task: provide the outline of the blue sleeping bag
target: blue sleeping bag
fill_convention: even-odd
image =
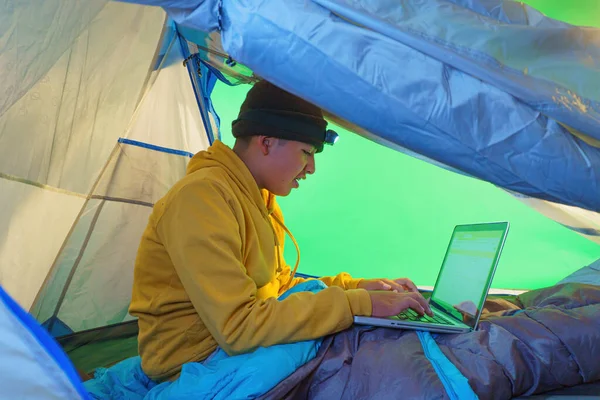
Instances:
[[[84,383],[92,398],[99,399],[138,400],[189,399],[249,399],[258,397],[267,392],[291,374],[298,368],[315,357],[322,339],[308,341],[274,346],[266,348],[260,348],[251,353],[229,357],[220,347],[206,360],[200,363],[189,363],[184,365],[179,378],[173,382],[164,382],[159,384],[151,380],[142,370],[140,357],[136,357],[125,360],[108,369],[101,368],[96,371],[94,379]],[[286,291],[278,300],[282,300],[294,293],[304,291],[317,292],[327,287],[321,281],[311,280],[302,283]]]

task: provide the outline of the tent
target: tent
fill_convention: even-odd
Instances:
[[[2,207],[0,218],[0,284],[63,344],[81,371],[114,361],[109,350],[112,342],[122,358],[135,353],[135,323],[127,313],[134,255],[152,205],[184,172],[187,159],[219,137],[231,144],[229,126],[250,84],[261,76],[323,107],[343,138],[318,158],[318,171],[297,193],[281,201],[289,225],[304,250],[300,271],[319,276],[345,270],[356,276],[409,276],[420,286],[432,285],[453,224],[486,220],[510,220],[512,228],[493,287],[507,289],[531,289],[549,285],[600,257],[600,177],[598,71],[600,52],[597,29],[573,26],[548,18],[523,4],[500,0],[408,2],[281,1],[267,2],[196,2],[197,8],[179,9],[176,2],[143,1],[168,6],[169,19],[161,8],[105,1],[50,0],[42,3],[11,2],[4,5],[1,60],[5,96],[0,103],[0,188]],[[569,15],[565,3],[529,1],[541,10],[573,24],[598,26],[598,3],[581,0]],[[296,257],[288,245],[289,259]]]

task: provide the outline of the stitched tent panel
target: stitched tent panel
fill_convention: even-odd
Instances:
[[[56,317],[73,331],[85,330],[122,322],[131,318],[127,311],[131,296],[131,283],[133,279],[133,266],[138,244],[151,212],[153,204],[157,201],[184,175],[190,153],[152,146],[129,140],[122,140],[116,147],[66,240],[56,260],[32,310],[33,315],[42,323]],[[53,331],[53,321],[48,330]]]

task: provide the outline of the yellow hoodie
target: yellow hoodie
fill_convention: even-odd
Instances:
[[[139,351],[144,371],[154,380],[160,381],[176,377],[184,363],[202,361],[219,346],[230,355],[252,351],[258,347],[312,339],[337,332],[351,326],[354,315],[370,316],[371,304],[367,291],[356,288],[358,281],[343,273],[335,277],[321,279],[330,287],[316,294],[305,292],[292,295],[280,303],[275,297],[304,279],[291,277],[290,268],[283,261],[284,228],[282,215],[273,195],[265,191],[261,192],[250,172],[242,161],[229,147],[218,141],[207,150],[196,154],[189,163],[186,176],[156,203],[141,241],[136,260],[130,313],[139,318]]]

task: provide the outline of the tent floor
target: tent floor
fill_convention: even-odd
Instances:
[[[76,333],[58,338],[57,339],[77,369],[91,376],[97,367],[108,367],[125,359],[138,355],[137,340],[138,329],[137,320]]]

